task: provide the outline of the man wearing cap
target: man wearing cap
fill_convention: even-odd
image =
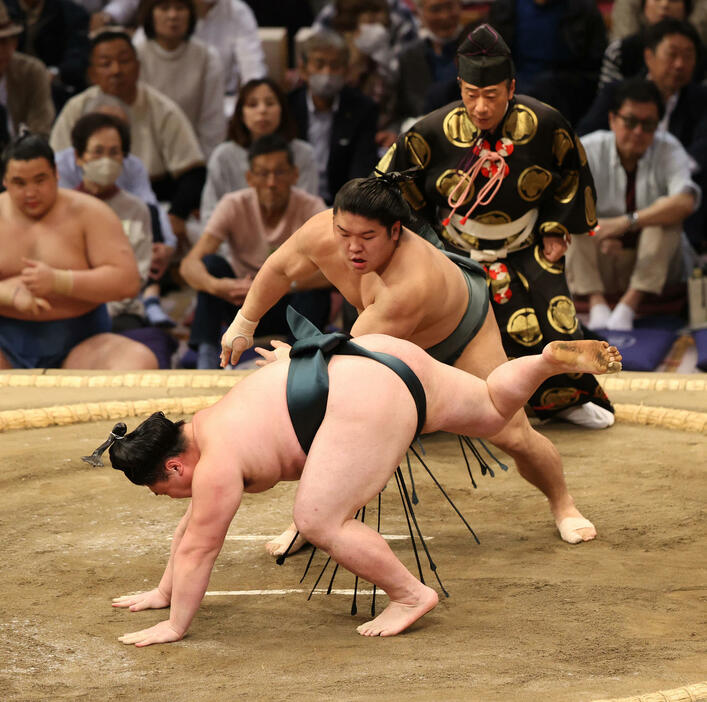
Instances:
[[[16,51],[19,36],[23,31],[23,27],[11,21],[5,4],[0,0],[0,109],[0,119],[4,119],[4,123],[0,127],[0,135],[7,133],[8,137],[16,136],[23,124],[32,132],[45,135],[49,134],[55,114],[50,91],[50,76],[41,61]]]
[[[585,234],[597,225],[594,184],[583,149],[568,122],[555,109],[535,99],[515,93],[514,67],[507,44],[491,26],[484,24],[472,31],[458,50],[458,78],[462,99],[435,111],[420,120],[391,147],[378,164],[379,171],[403,170],[417,165],[420,170],[414,180],[402,185],[415,215],[418,234],[432,229],[443,238],[446,247],[483,263],[488,273],[492,306],[501,331],[505,352],[511,357],[536,353],[548,341],[582,338],[564,274],[563,258],[572,234]],[[543,383],[530,400],[531,409],[541,418],[556,416],[589,428],[604,428],[614,423],[613,410],[605,394],[592,375],[563,375]],[[482,368],[471,371],[483,375]]]

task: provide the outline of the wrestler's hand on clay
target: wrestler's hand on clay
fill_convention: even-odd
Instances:
[[[289,357],[289,352],[292,346],[285,342],[275,339],[270,342],[273,347],[273,350],[266,349],[261,347],[255,347],[255,350],[264,360],[256,360],[256,366],[261,367],[268,365],[270,363]]]
[[[170,598],[165,595],[158,588],[152,589],[154,590],[113,598],[112,607],[128,608],[133,612],[141,611],[147,609],[158,609],[170,606]]]
[[[34,315],[38,315],[41,311],[45,311],[51,309],[51,305],[46,299],[39,297],[35,297],[26,286],[20,283],[15,291],[12,303],[15,309],[21,312],[30,312]]]
[[[125,634],[119,637],[118,640],[127,645],[133,644],[138,647],[144,647],[152,644],[167,643],[178,641],[183,637],[183,633],[180,633],[171,626],[169,619],[147,629],[139,631]]]
[[[568,247],[567,242],[561,237],[547,236],[543,238],[543,255],[549,262],[554,263],[561,259],[564,255]]]
[[[20,276],[21,281],[34,296],[39,297],[44,297],[51,293],[54,287],[55,277],[53,268],[40,261],[29,259],[23,257],[23,262],[25,266],[22,270]]]

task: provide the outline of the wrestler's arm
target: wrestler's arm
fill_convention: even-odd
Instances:
[[[35,297],[30,291],[22,282],[20,276],[15,276],[0,281],[0,315],[2,311],[2,307],[8,307],[20,312],[30,312],[36,316],[40,311],[51,309],[50,303],[44,298]]]
[[[262,317],[300,281],[307,281],[317,274],[319,269],[308,253],[309,241],[308,230],[310,226],[308,221],[269,256],[254,278],[241,308],[234,321],[224,334],[221,343],[222,347],[221,362],[223,367],[228,363],[236,364],[242,353],[252,344],[254,330]]]
[[[374,301],[366,305],[365,309],[360,313],[351,330],[351,335],[355,337],[367,334],[385,334],[403,339],[411,339],[423,319],[423,308],[412,291],[407,291],[403,294],[394,288],[386,288],[376,294]]]
[[[135,594],[118,597],[113,599],[112,606],[123,608],[127,607],[134,612],[150,609],[157,609],[166,607],[170,605],[172,589],[172,577],[174,556],[184,534],[191,515],[192,507],[191,503],[176,528],[173,536],[168,563],[158,586],[152,590]]]
[[[240,505],[243,491],[243,480],[231,465],[227,465],[222,459],[209,458],[205,452],[196,466],[192,486],[192,509],[184,534],[174,552],[171,577],[172,584],[170,618],[150,628],[119,637],[120,641],[140,647],[152,644],[173,642],[183,638],[205,594],[214,563],[220,551],[230,524]]]
[[[84,301],[99,303],[136,297],[140,288],[140,278],[134,254],[118,217],[107,205],[96,198],[84,198],[77,209],[77,226],[81,227],[84,233],[85,256],[89,267],[80,271],[52,267],[42,261],[31,259],[23,259],[24,265],[21,275],[22,281],[34,296],[44,297],[56,293]]]

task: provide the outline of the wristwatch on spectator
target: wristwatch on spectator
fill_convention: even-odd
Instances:
[[[638,212],[634,210],[633,212],[627,213],[627,217],[629,222],[629,232],[636,232],[640,228],[638,224],[639,217]]]

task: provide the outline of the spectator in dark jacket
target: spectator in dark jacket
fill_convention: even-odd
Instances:
[[[596,92],[602,59],[607,43],[605,24],[594,0],[493,0],[488,21],[499,32],[511,49],[516,68],[517,91],[547,102],[558,110],[574,125],[588,108]]]
[[[86,88],[86,72],[89,61],[89,41],[88,37],[89,15],[85,9],[71,0],[6,0],[8,10],[12,18],[23,26],[24,30],[19,39],[18,51],[40,59],[45,64],[52,75],[52,96],[57,112],[69,98]]]

